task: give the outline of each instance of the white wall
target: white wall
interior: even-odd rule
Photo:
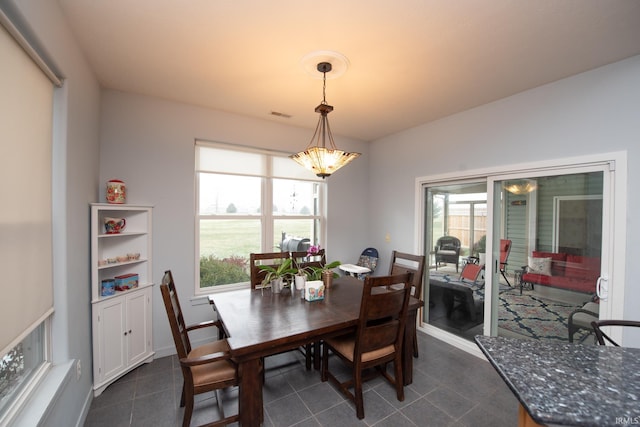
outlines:
[[[127,202],[134,204],[149,204],[154,206],[153,263],[153,279],[158,284],[165,269],[172,269],[188,323],[211,319],[213,310],[206,304],[191,307],[186,299],[193,297],[195,275],[194,162],[194,142],[197,138],[294,152],[306,147],[313,133],[313,129],[303,129],[162,100],[114,91],[104,91],[102,95],[100,158],[100,200],[104,199],[106,181],[115,177],[126,182],[128,195]],[[337,259],[354,262],[364,246],[368,244],[366,207],[368,182],[367,144],[335,136],[338,147],[364,153],[360,157],[328,179],[329,233],[327,241],[321,243],[326,247],[331,260]],[[154,348],[160,356],[175,352],[158,287],[154,287]]]
[[[388,263],[391,249],[399,247],[410,251],[419,237],[414,232],[414,198],[415,178],[505,165],[620,151],[628,151],[628,176],[627,243],[625,305],[625,312],[639,320],[637,307],[640,302],[640,287],[637,280],[640,275],[640,266],[636,261],[640,255],[636,241],[640,240],[640,226],[636,220],[640,215],[640,203],[634,183],[640,182],[640,55],[628,59],[522,93],[372,142],[370,154],[370,189],[370,225],[373,244],[382,249],[381,263]],[[387,231],[391,236],[391,243],[385,243],[384,236]]]
[[[53,362],[58,366],[70,360],[81,360],[82,374],[80,380],[76,380],[74,374],[51,403],[45,425],[71,425],[81,420],[91,401],[92,371],[91,328],[89,274],[89,203],[97,199],[99,102],[100,93],[98,84],[80,52],[69,30],[56,2],[45,0],[16,0],[2,2],[1,6],[18,26],[34,38],[52,60],[65,79],[64,87],[55,92],[54,155],[54,273]],[[33,412],[33,404],[29,412]]]

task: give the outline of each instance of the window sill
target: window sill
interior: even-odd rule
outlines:
[[[29,427],[39,425],[46,421],[49,412],[56,402],[72,376],[74,364],[75,360],[71,360],[62,364],[52,366],[36,389],[23,407],[13,421],[12,425],[18,427]]]

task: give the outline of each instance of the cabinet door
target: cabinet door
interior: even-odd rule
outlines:
[[[115,298],[96,305],[94,309],[94,346],[96,343],[98,348],[93,348],[98,356],[98,363],[94,370],[99,383],[116,375],[124,371],[127,366],[125,347],[125,311],[124,300],[119,298]]]
[[[151,321],[150,288],[131,294],[127,299],[127,328],[126,333],[128,352],[128,365],[135,364],[149,355],[151,344]]]

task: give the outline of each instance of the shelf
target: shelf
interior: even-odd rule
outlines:
[[[108,234],[104,233],[97,236],[99,238],[110,238],[117,237],[136,236],[145,235],[148,233],[145,231],[141,231],[139,232],[128,232],[114,233]]]
[[[116,298],[125,294],[129,294],[143,289],[147,287],[153,286],[153,283],[143,283],[145,284],[140,284],[136,287],[128,290],[122,291],[117,291],[112,295],[107,296],[103,296],[99,295],[98,298],[91,301],[93,303],[103,302],[108,300],[111,299]]]
[[[149,261],[145,258],[146,259],[141,259],[122,262],[113,263],[104,265],[102,266],[97,266],[98,270],[104,270],[121,266],[128,265],[143,263]]]

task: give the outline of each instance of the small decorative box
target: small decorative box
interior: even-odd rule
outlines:
[[[101,281],[101,296],[110,296],[115,294],[115,280],[113,279],[106,279]]]
[[[127,275],[115,276],[115,289],[118,291],[123,291],[138,287],[138,278],[139,280],[138,274],[125,274]]]
[[[310,301],[324,300],[324,283],[320,280],[316,281],[307,281],[305,284],[305,300]]]

